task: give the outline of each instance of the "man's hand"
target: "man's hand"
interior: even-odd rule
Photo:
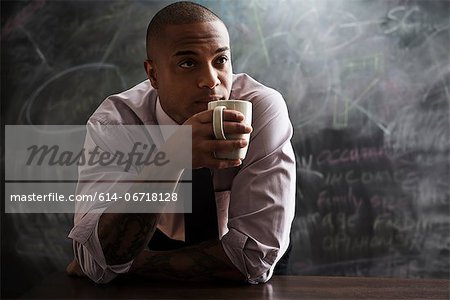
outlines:
[[[226,168],[238,166],[242,163],[240,160],[215,159],[214,152],[219,151],[230,151],[236,149],[243,148],[247,145],[247,141],[243,139],[235,140],[216,140],[213,131],[212,118],[213,112],[212,110],[208,110],[196,114],[187,120],[183,125],[192,125],[192,167],[195,168],[207,167],[212,168]],[[224,134],[246,134],[251,133],[252,127],[243,123],[244,117],[242,113],[232,110],[223,110],[224,126]]]
[[[71,263],[67,266],[66,271],[67,275],[75,277],[84,277],[86,276],[81,269],[80,265],[78,263],[74,258]]]

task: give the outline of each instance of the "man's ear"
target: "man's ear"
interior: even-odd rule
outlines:
[[[144,67],[147,74],[147,76],[150,81],[153,88],[158,89],[158,85],[157,78],[156,70],[153,61],[148,59],[144,61]]]

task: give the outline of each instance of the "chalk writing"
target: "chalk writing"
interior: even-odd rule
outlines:
[[[357,163],[368,160],[378,160],[386,157],[385,151],[383,147],[360,147],[362,148],[338,149],[331,150],[327,149],[323,150],[317,155],[316,160],[317,166],[321,166],[325,164],[330,166],[342,164],[353,163]]]
[[[370,251],[382,254],[393,244],[393,236],[381,235],[377,235],[370,237],[365,236],[359,237],[352,237],[349,235],[341,232],[335,235],[329,235],[325,236],[322,242],[322,249],[329,255],[335,258],[344,259],[348,259],[352,257],[361,257],[361,254],[366,254]]]
[[[321,191],[317,199],[317,205],[319,211],[327,211],[331,210],[333,211],[337,211],[345,209],[346,210],[350,210],[358,212],[359,211],[364,200],[363,198],[354,196],[350,187],[348,194],[342,195],[329,195],[329,191]]]
[[[397,34],[400,38],[401,42],[400,45],[404,47],[409,47],[425,40],[424,36],[428,33],[435,31],[435,25],[432,23],[432,19],[427,16],[418,6],[415,5],[410,7],[404,6],[397,6],[388,11],[385,21],[381,24],[384,29],[384,33],[388,35]]]

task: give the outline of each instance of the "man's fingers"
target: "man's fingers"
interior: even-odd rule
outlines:
[[[234,140],[209,140],[204,142],[204,145],[205,149],[210,149],[208,150],[212,152],[229,151],[235,150],[246,147],[248,143],[245,139],[244,139],[238,139]]]
[[[225,121],[238,122],[244,121],[245,117],[242,113],[238,111],[225,109],[223,112],[223,118]]]
[[[239,122],[243,121],[245,117],[244,116],[241,112],[233,110],[226,109],[224,110],[223,111],[223,119],[226,121],[235,122]],[[201,123],[212,123],[213,110],[208,110],[198,113],[192,117]]]
[[[233,122],[224,122],[223,126],[225,135],[226,134],[247,134],[252,132],[252,127],[248,125],[243,123]]]
[[[222,162],[218,162],[222,160],[214,159],[214,152],[228,152],[242,148],[243,148],[249,143],[243,139],[239,139],[237,140],[206,140],[193,146],[193,155],[192,162],[194,167],[200,167],[221,168],[230,167],[240,165],[239,160],[232,161],[230,160],[225,160]]]
[[[253,128],[249,125],[245,124],[241,122],[235,122],[225,121],[223,124],[223,128],[224,132],[226,135],[231,134],[248,134],[252,132]],[[204,123],[192,128],[193,132],[193,136],[198,136],[209,137],[214,138],[214,133],[212,123]]]
[[[235,122],[229,122],[227,121],[223,123],[223,130],[225,134],[225,136],[233,134],[235,135],[238,134],[238,135],[243,134],[248,134],[252,132],[253,128],[247,124]],[[210,124],[201,127],[204,127],[198,131],[198,132],[202,134],[200,135],[207,136],[214,138],[214,132],[212,124]]]

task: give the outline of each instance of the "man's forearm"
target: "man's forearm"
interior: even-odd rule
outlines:
[[[100,218],[98,228],[98,234],[101,246],[103,250],[107,264],[112,265],[122,264],[130,261],[136,257],[143,250],[150,240],[156,228],[159,218],[159,214],[117,213],[104,213]]]
[[[160,213],[125,213],[130,205],[136,205],[136,203],[130,203],[122,201],[113,204],[101,215],[98,227],[98,234],[101,246],[103,250],[107,264],[113,265],[127,263],[136,257],[145,247],[148,244],[156,229],[160,215]],[[155,168],[151,166],[146,166],[135,180],[135,184],[128,190],[128,194],[146,193],[149,191],[156,191],[172,193],[174,190],[183,170],[175,167]],[[162,185],[157,182],[151,182],[143,183],[150,178],[168,178],[174,181],[170,184],[166,184]],[[159,207],[160,212],[164,211],[164,207]],[[146,206],[141,208],[146,211]]]
[[[129,272],[131,274],[137,274],[153,278],[188,281],[225,280],[237,280],[244,281],[244,277],[231,262],[224,251],[220,241],[216,240],[203,242],[196,245],[175,250],[169,251],[152,251],[144,250],[135,259]]]

